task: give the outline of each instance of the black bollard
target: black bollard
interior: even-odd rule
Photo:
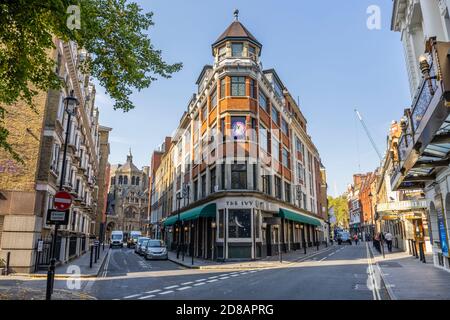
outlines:
[[[316,243],[317,249],[318,252],[319,250],[320,244],[318,240]]]
[[[306,247],[306,242],[303,242],[304,254],[307,254]]]
[[[9,271],[10,267],[9,269],[10,263],[10,256],[11,252],[7,252],[6,262],[6,266],[5,275],[9,275]]]
[[[94,255],[94,263],[97,263],[97,256],[98,246],[94,245],[95,252]]]
[[[93,260],[93,252],[94,254],[93,250],[93,247],[94,246],[90,245],[90,268],[92,268]]]

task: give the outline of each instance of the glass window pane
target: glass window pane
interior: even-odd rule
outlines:
[[[251,209],[230,209],[228,213],[228,234],[229,238],[251,238]]]
[[[235,57],[242,57],[243,48],[243,44],[241,43],[232,43],[232,56]]]

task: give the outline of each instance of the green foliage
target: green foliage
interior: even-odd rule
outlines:
[[[2,105],[12,105],[19,101],[24,101],[33,109],[33,97],[40,91],[60,88],[63,84],[55,73],[55,62],[49,54],[53,47],[53,35],[65,41],[75,41],[80,48],[84,48],[90,54],[81,67],[97,79],[115,101],[114,108],[129,111],[135,107],[129,98],[133,91],[147,88],[159,76],[167,78],[182,68],[182,63],[168,64],[162,60],[161,51],[154,48],[149,37],[143,32],[153,26],[152,13],[143,13],[141,8],[135,3],[124,0],[12,0],[0,2],[0,105],[1,115],[5,115]],[[79,5],[81,28],[71,30],[66,26],[69,16],[66,12],[69,5]],[[7,141],[8,133],[0,117],[0,147],[14,155],[11,146]]]
[[[332,208],[333,206],[334,215],[336,218],[336,222],[333,226],[335,225],[344,227],[348,227],[349,221],[348,204],[347,199],[345,195],[341,195],[341,196],[334,198],[330,196],[328,196],[328,209]]]

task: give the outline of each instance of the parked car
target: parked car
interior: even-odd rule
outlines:
[[[168,258],[167,248],[163,240],[155,240],[149,239],[146,245],[144,256],[146,260],[153,259],[162,259],[167,260]]]
[[[117,231],[112,231],[111,236],[111,248],[118,247],[123,247],[123,232],[121,231],[115,230]]]
[[[132,231],[131,230],[130,235],[127,241],[127,247],[130,248],[135,247],[137,240],[142,234],[141,235],[141,231]]]
[[[338,233],[337,238],[338,244],[340,245],[344,242],[345,242],[351,245],[352,244],[352,240],[349,232],[345,231],[343,231]]]
[[[137,253],[140,255],[144,255],[145,253],[146,247],[149,240],[150,242],[150,239],[146,238],[148,239],[144,239],[141,244],[138,248]]]
[[[149,240],[149,238],[147,237],[138,237],[134,250],[136,254],[137,253],[139,254],[140,247],[141,245],[144,240]]]

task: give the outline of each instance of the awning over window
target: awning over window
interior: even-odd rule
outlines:
[[[316,226],[321,226],[321,222],[319,219],[300,213],[296,213],[296,212],[285,209],[280,209],[279,214],[280,217],[283,218],[301,223],[308,224]]]
[[[211,203],[209,204],[208,204],[191,209],[180,214],[180,221],[187,221],[196,219],[202,217],[216,217],[216,205],[215,203]],[[176,223],[178,219],[178,213],[167,218],[163,223],[164,227],[172,225]]]

